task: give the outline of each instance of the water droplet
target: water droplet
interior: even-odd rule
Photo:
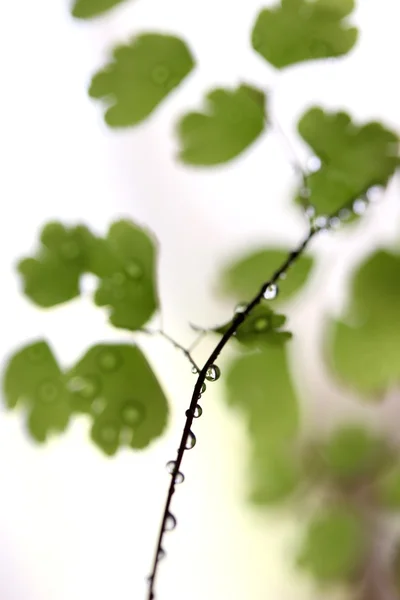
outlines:
[[[168,472],[171,474],[173,473],[175,467],[176,461],[172,460],[171,460],[167,463],[166,467]]]
[[[121,413],[122,419],[124,423],[130,426],[135,426],[142,422],[145,416],[145,410],[143,405],[139,402],[133,400],[126,403],[122,409]]]
[[[360,215],[364,214],[367,208],[367,203],[365,200],[361,199],[356,199],[358,200],[355,200],[352,206],[352,209],[355,214]]]
[[[50,380],[44,382],[39,386],[38,393],[38,397],[40,401],[46,404],[50,404],[54,402],[58,399],[60,395],[59,386],[54,382]]]
[[[162,560],[165,556],[166,554],[163,548],[160,548],[157,555],[157,559],[158,561]]]
[[[175,484],[180,484],[184,481],[184,477],[183,473],[179,472],[178,472],[175,477]]]
[[[329,221],[329,227],[333,229],[336,229],[340,227],[341,223],[340,219],[337,217],[332,217]]]
[[[243,303],[239,303],[235,308],[234,311],[237,315],[238,312],[239,314],[245,312],[247,305]]]
[[[121,445],[129,446],[131,445],[134,433],[130,427],[122,427],[121,431],[120,432],[120,437],[119,437]]]
[[[378,186],[373,186],[368,190],[366,195],[369,202],[373,203],[378,201],[382,199],[382,196],[385,190],[384,187],[377,185]]]
[[[126,264],[125,269],[126,272],[129,277],[134,280],[138,280],[142,278],[143,274],[143,269],[141,265],[137,262],[133,260],[131,260]]]
[[[264,299],[269,300],[275,299],[279,292],[278,287],[276,284],[270,284],[265,290],[263,294]]]
[[[218,366],[214,364],[209,367],[206,374],[206,379],[209,381],[213,381],[211,382],[218,380],[220,376],[220,370]]]
[[[201,387],[201,394],[203,394],[206,390],[206,384],[204,381]]]
[[[115,442],[118,436],[118,430],[114,425],[110,424],[104,424],[101,428],[100,432],[100,436],[103,442],[107,443],[111,443]]]
[[[81,253],[80,248],[77,242],[76,242],[72,240],[64,242],[61,246],[60,251],[63,257],[67,260],[73,260],[79,257]]]
[[[257,319],[254,324],[254,330],[258,332],[262,332],[268,329],[269,323],[269,319],[265,317],[261,317]]]
[[[198,404],[197,404],[194,411],[194,418],[199,418],[202,414],[203,410],[201,406]]]
[[[194,365],[191,370],[193,374],[198,374],[198,370]]]
[[[101,370],[108,372],[117,370],[121,363],[121,359],[119,354],[116,350],[104,349],[99,352],[97,359],[97,362]]]
[[[165,531],[170,531],[174,530],[177,524],[176,518],[169,512],[166,517],[164,528]]]
[[[96,398],[92,403],[92,412],[98,415],[101,414],[104,410],[107,404],[105,399],[103,398]]]
[[[307,199],[311,196],[311,192],[309,188],[303,186],[300,190],[300,197],[303,199]],[[307,209],[306,210],[307,212]]]
[[[351,214],[351,212],[349,209],[345,208],[344,208],[339,211],[338,215],[341,221],[344,221],[350,218]]]
[[[121,272],[117,272],[112,275],[112,283],[115,285],[119,286],[123,285],[126,281],[126,276]]]
[[[313,173],[318,171],[321,167],[321,161],[317,156],[313,156],[308,159],[307,164],[307,168],[310,173]]]
[[[306,207],[305,212],[306,216],[311,219],[312,218],[315,216],[315,207],[311,205],[310,205]]]
[[[194,434],[190,430],[185,446],[186,450],[190,450],[191,449],[195,446],[196,442],[196,438]]]
[[[88,375],[83,377],[73,377],[67,384],[70,391],[77,394],[83,398],[90,400],[96,398],[101,388],[100,382],[96,376]]]
[[[164,65],[160,64],[153,68],[151,76],[153,82],[158,85],[162,85],[162,84],[166,83],[170,75],[170,72],[168,68]]]
[[[313,226],[317,229],[323,229],[327,226],[328,222],[328,218],[326,216],[320,215],[315,218],[313,222]]]
[[[286,272],[282,272],[279,277],[281,280],[285,280],[287,278],[287,274]]]

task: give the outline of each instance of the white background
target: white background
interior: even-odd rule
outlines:
[[[329,109],[348,109],[359,121],[378,118],[400,131],[398,72],[400,7],[392,0],[360,0],[355,19],[363,31],[357,49],[341,61],[300,66],[278,75],[250,49],[249,33],[261,3],[255,0],[233,1],[133,0],[106,17],[82,24],[69,17],[66,0],[16,1],[0,6],[0,212],[0,353],[3,358],[24,342],[45,335],[52,343],[62,364],[69,365],[93,342],[128,338],[107,326],[105,314],[84,300],[47,312],[39,311],[21,296],[14,268],[16,259],[34,249],[38,231],[45,220],[83,221],[102,233],[113,219],[127,215],[152,228],[160,243],[159,283],[165,329],[186,344],[193,340],[187,322],[208,325],[227,318],[232,307],[213,294],[220,266],[231,253],[264,243],[296,244],[305,233],[305,222],[289,202],[295,180],[287,147],[281,136],[271,133],[258,141],[248,153],[227,167],[199,172],[176,164],[173,124],[183,111],[199,107],[204,93],[213,85],[235,85],[243,80],[273,90],[270,109],[302,157],[307,156],[295,136],[295,120],[310,103],[319,102]],[[184,358],[160,340],[143,340],[147,353],[171,400],[172,416],[168,434],[144,453],[121,452],[116,459],[107,459],[88,442],[86,421],[76,422],[67,433],[44,447],[35,447],[25,434],[22,414],[0,414],[0,596],[2,600],[140,600],[145,598],[145,577],[149,569],[168,479],[163,466],[175,453],[194,379]],[[282,600],[320,597],[289,567],[297,532],[296,518],[252,511],[245,501],[246,441],[240,418],[224,409],[221,381],[205,397],[203,418],[196,422],[197,447],[184,460],[185,483],[174,496],[174,508],[180,527],[166,541],[168,557],[161,569],[157,597],[161,600],[259,600],[278,597]],[[349,412],[361,412],[359,403],[330,384],[319,362],[316,344],[323,309],[335,310],[345,298],[345,276],[351,266],[373,242],[396,240],[399,231],[398,186],[395,181],[383,202],[371,210],[357,232],[324,235],[311,250],[320,257],[319,280],[312,282],[292,316],[290,327],[298,334],[295,346],[303,358],[294,365],[301,378],[306,418],[326,428]],[[86,91],[91,74],[106,62],[109,47],[145,30],[173,32],[188,40],[199,64],[182,87],[161,106],[149,121],[132,131],[117,133],[104,128],[101,108],[88,99]],[[197,353],[201,362],[211,345],[206,342]],[[390,428],[390,403],[383,421]]]

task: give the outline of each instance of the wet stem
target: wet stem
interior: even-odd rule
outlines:
[[[275,286],[281,277],[302,255],[313,238],[321,231],[328,230],[332,218],[337,216],[340,211],[336,211],[325,220],[325,226],[318,226],[309,222],[309,232],[302,242],[295,250],[288,254],[287,258],[268,281],[264,283],[258,292],[243,311],[235,313],[230,325],[200,370],[191,357],[190,351],[194,346],[188,350],[161,331],[157,332],[183,352],[190,361],[198,376],[193,392],[189,408],[186,412],[186,421],[175,461],[170,462],[174,467],[170,469],[171,481],[169,486],[158,536],[151,573],[148,579],[149,585],[147,600],[155,600],[155,585],[160,557],[164,556],[163,543],[164,535],[168,529],[166,525],[169,517],[172,498],[175,491],[175,485],[183,481],[183,476],[180,471],[181,464],[185,450],[191,447],[187,445],[188,441],[193,435],[191,428],[196,411],[198,400],[204,390],[205,381],[211,369],[215,367],[215,362],[225,346],[235,334],[239,326],[245,321],[252,311],[264,298],[268,298],[268,287]],[[346,208],[354,202],[355,198],[341,208]],[[207,330],[199,330],[201,334],[199,341]],[[366,596],[360,600],[367,600]]]

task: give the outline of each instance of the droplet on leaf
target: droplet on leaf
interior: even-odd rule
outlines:
[[[98,358],[98,362],[99,366],[103,371],[108,372],[115,371],[119,367],[120,363],[120,358],[116,350],[102,350],[99,354]]]
[[[71,392],[76,393],[83,398],[88,400],[96,398],[99,392],[101,387],[98,379],[94,376],[89,375],[84,377],[75,377],[69,381],[68,386]]]
[[[278,291],[278,286],[275,284],[270,284],[265,290],[263,294],[264,299],[269,300],[275,299],[277,297],[279,290]]]
[[[355,214],[360,215],[364,214],[367,208],[367,203],[365,200],[361,199],[356,199],[352,206],[352,209]]]
[[[130,278],[134,280],[138,280],[142,278],[143,274],[143,270],[141,265],[137,262],[133,260],[130,260],[125,267],[125,270],[127,274]]]
[[[211,365],[208,369],[206,375],[206,379],[209,381],[213,381],[211,382],[218,380],[220,376],[220,370],[218,366],[216,365]]]
[[[142,404],[134,400],[127,402],[123,408],[121,413],[122,419],[124,423],[130,426],[134,426],[138,424],[143,421],[145,414],[145,410]]]
[[[268,319],[264,317],[261,317],[257,319],[254,324],[254,330],[258,332],[262,332],[268,329],[269,324],[269,320]]]
[[[46,381],[39,386],[38,393],[38,399],[42,402],[46,404],[50,404],[56,401],[60,394],[58,387],[55,383],[49,380],[50,381]]]

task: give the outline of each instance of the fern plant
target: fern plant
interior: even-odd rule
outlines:
[[[181,468],[184,452],[196,446],[195,420],[202,415],[201,399],[208,385],[221,377],[217,360],[228,342],[236,351],[225,372],[226,402],[242,414],[251,444],[251,502],[267,508],[284,503],[311,513],[299,546],[297,563],[319,586],[345,584],[360,598],[398,597],[399,589],[399,539],[391,540],[389,550],[382,559],[376,548],[387,542],[381,520],[400,508],[400,448],[358,422],[345,423],[327,436],[310,438],[302,434],[300,404],[289,362],[289,350],[294,332],[288,332],[281,304],[294,298],[315,270],[315,259],[307,252],[314,238],[326,230],[357,223],[372,202],[380,198],[400,165],[398,134],[379,122],[357,123],[345,112],[314,106],[301,115],[296,129],[313,156],[307,170],[297,164],[298,185],[293,198],[293,209],[304,213],[304,237],[295,248],[265,246],[238,257],[221,272],[221,292],[238,303],[235,311],[224,323],[200,331],[192,347],[186,348],[162,330],[148,330],[148,322],[161,310],[157,287],[157,248],[153,235],[139,224],[122,219],[113,223],[104,237],[95,236],[83,223],[70,228],[56,221],[43,226],[36,255],[21,260],[18,267],[26,296],[37,306],[48,309],[80,296],[83,275],[90,274],[98,281],[93,297],[95,305],[107,309],[111,325],[134,333],[160,334],[185,354],[197,376],[176,458],[166,463],[171,479],[149,579],[148,600],[154,599],[158,565],[164,554],[164,536],[178,523],[171,506],[176,485],[185,481]],[[86,414],[91,424],[91,439],[107,456],[114,456],[122,446],[142,450],[166,431],[169,410],[167,396],[138,343],[99,344],[86,351],[74,365],[63,369],[47,340],[35,340],[9,357],[2,379],[6,406],[24,410],[32,439],[43,444],[53,432],[64,432],[76,414]],[[378,250],[361,260],[351,280],[349,310],[338,320],[327,318],[322,351],[330,372],[343,386],[371,399],[380,398],[399,378],[398,346],[399,278],[400,257],[396,251]],[[114,129],[133,127],[150,117],[170,94],[176,93],[196,64],[187,42],[168,32],[146,32],[113,48],[109,63],[92,78],[88,94],[105,105],[105,122]],[[351,51],[359,34],[352,24],[353,0],[284,0],[256,15],[250,39],[255,52],[279,71],[306,60],[337,59]],[[217,166],[239,158],[261,135],[267,135],[272,123],[268,108],[269,91],[245,81],[235,87],[210,89],[203,106],[181,117],[175,131],[179,145],[177,160],[196,168]],[[71,13],[77,19],[90,19],[118,7],[125,0],[76,0]],[[204,335],[217,336],[216,346],[202,367],[197,365],[193,348]],[[371,578],[372,563],[378,576]]]

